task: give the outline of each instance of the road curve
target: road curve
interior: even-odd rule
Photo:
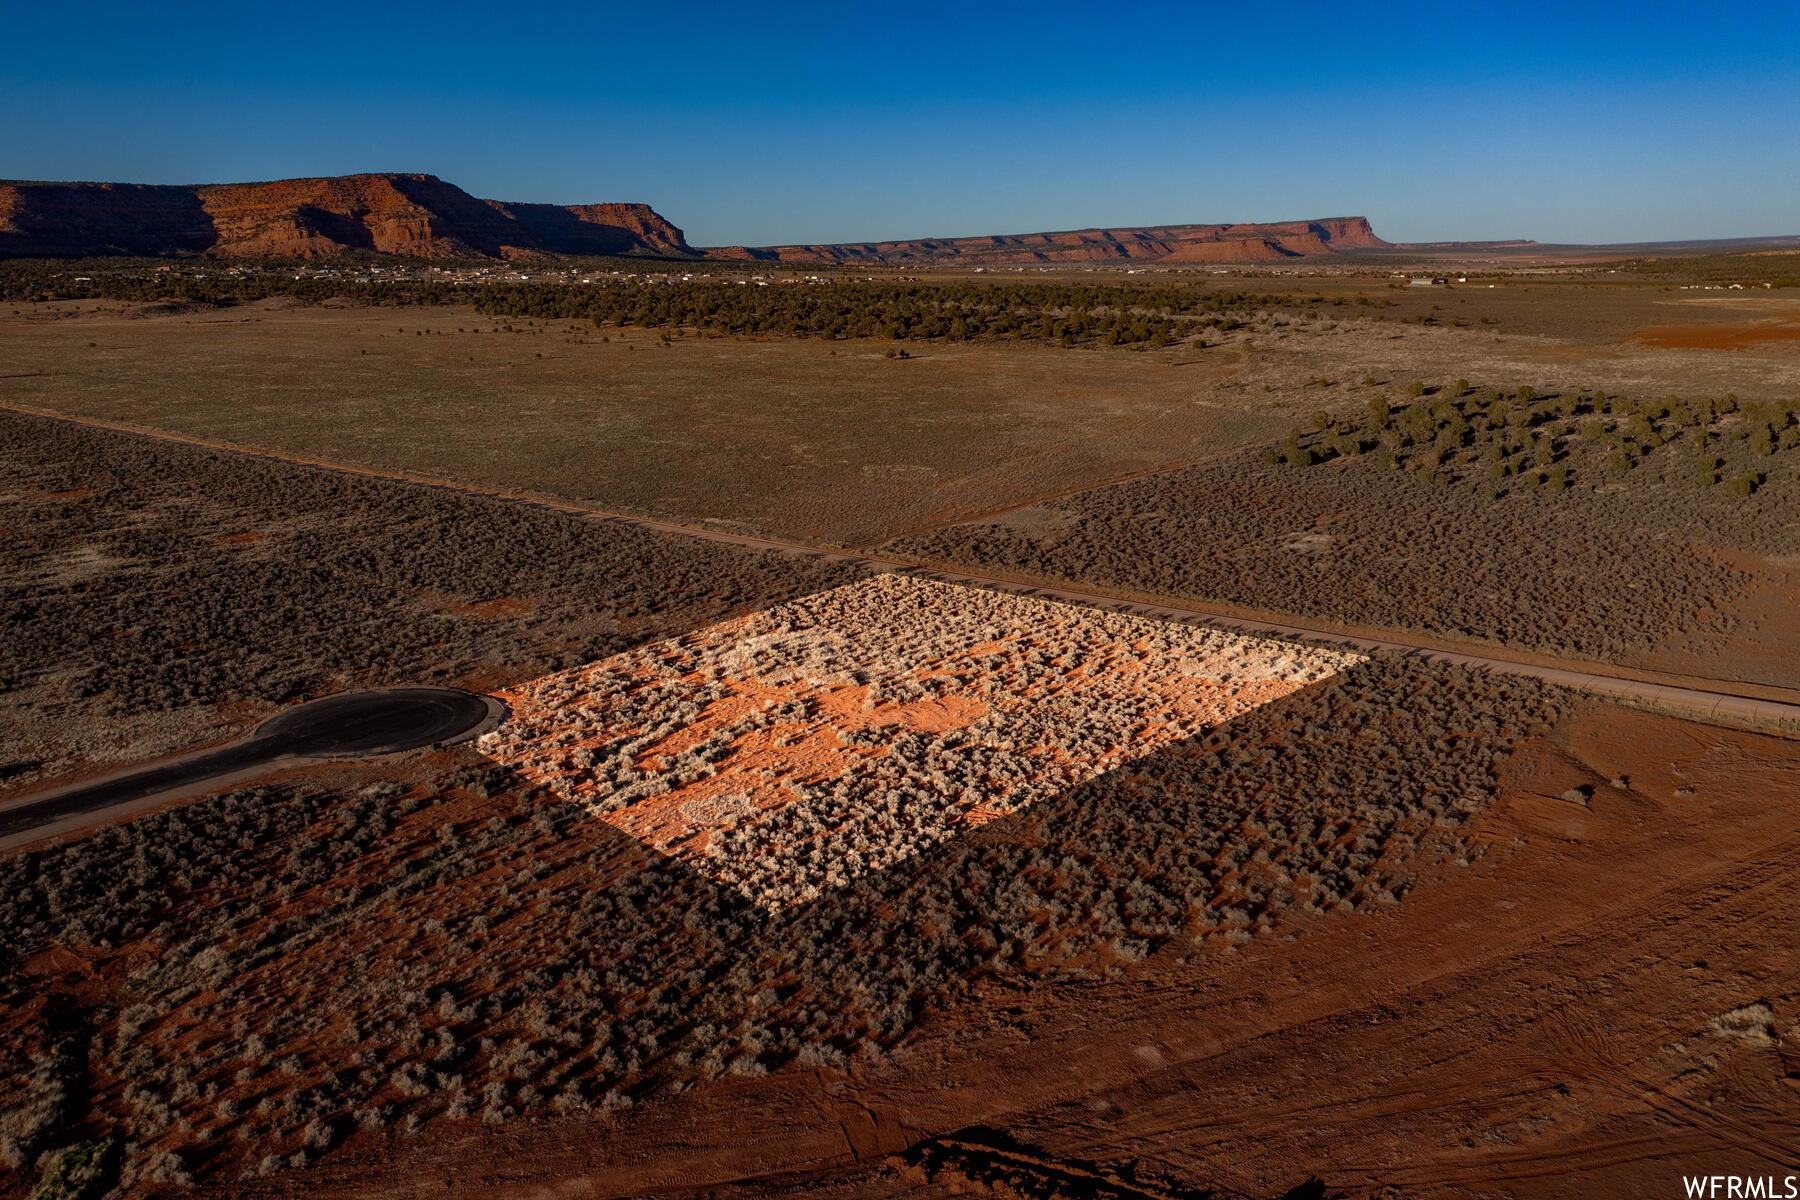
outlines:
[[[304,466],[349,476],[406,484],[507,503],[655,533],[915,575],[945,581],[1238,631],[1481,668],[1496,673],[1532,678],[1639,707],[1649,708],[1696,720],[1800,737],[1800,702],[1743,694],[1726,686],[1709,688],[1547,665],[1493,652],[1454,651],[1399,638],[1354,634],[1182,606],[1146,602],[1055,584],[1031,583],[910,562],[615,513],[401,473],[380,471],[244,448],[230,444],[146,431],[121,424],[2,404],[0,411],[159,441],[199,447],[252,458]]]
[[[489,729],[505,716],[504,706],[494,698],[449,688],[398,688],[333,695],[289,709],[263,722],[250,735],[219,746],[30,793],[0,807],[0,850],[82,827],[102,812],[114,815],[215,789],[228,783],[243,782],[310,761],[376,757],[467,738]]]

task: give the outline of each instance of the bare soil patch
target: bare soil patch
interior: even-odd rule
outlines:
[[[1363,657],[887,574],[822,593],[501,693],[513,718],[478,743],[483,753],[768,909],[811,901],[869,872],[889,870],[936,844],[1143,758],[1362,661]]]
[[[1782,323],[1760,323],[1733,325],[1709,324],[1668,324],[1644,326],[1633,333],[1633,341],[1660,349],[1731,350],[1737,351],[1779,346],[1800,342],[1800,324]]]

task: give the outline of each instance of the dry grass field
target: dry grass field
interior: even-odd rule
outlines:
[[[911,347],[912,359],[887,359],[888,343],[678,337],[666,345],[656,331],[602,331],[574,322],[497,321],[466,309],[275,308],[261,306],[136,319],[103,313],[51,319],[44,305],[0,321],[0,401],[302,456],[415,474],[664,519],[835,544],[862,542],[1262,440],[1284,427],[1259,400],[1222,404],[1205,387],[1237,369],[1230,351],[1179,366],[1134,353],[1056,354],[1037,347],[962,343]]]
[[[1410,381],[1467,379],[1550,390],[1597,388],[1641,397],[1733,393],[1747,401],[1791,398],[1800,345],[1761,340],[1749,351],[1661,347],[1634,334],[1672,323],[1729,333],[1791,318],[1800,300],[1783,291],[1717,295],[1658,288],[1531,283],[1416,290],[1368,280],[1291,284],[1288,303],[1194,348],[1064,350],[1044,343],[902,343],[680,336],[664,341],[665,330],[601,330],[583,322],[488,318],[469,309],[299,306],[285,299],[193,312],[107,302],[34,304],[0,310],[0,401],[297,456],[445,480],[675,521],[830,545],[864,545],[1267,441],[1320,410],[1356,415],[1371,395],[1402,397]]]

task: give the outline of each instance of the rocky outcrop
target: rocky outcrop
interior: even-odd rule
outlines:
[[[620,203],[571,206],[491,202],[537,239],[539,244],[565,254],[628,254],[648,251],[673,256],[689,256],[697,253],[686,243],[682,232],[645,204]]]
[[[1366,218],[1354,217],[1265,224],[1185,225],[865,243],[724,248],[707,252],[711,258],[799,263],[894,265],[962,265],[1144,261],[1199,262],[1263,262],[1387,246],[1371,229]]]
[[[319,259],[359,251],[433,258],[510,258],[524,255],[645,254],[693,257],[682,231],[643,204],[556,205],[505,203],[477,198],[433,176],[421,174],[372,174],[243,184],[168,186],[103,183],[0,183],[0,256],[46,256],[202,254],[222,258]]]

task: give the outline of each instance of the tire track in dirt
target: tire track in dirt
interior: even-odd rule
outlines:
[[[1456,1047],[1455,1054],[1430,1061],[1424,1077],[1490,1074],[1504,1067],[1500,1090],[1456,1098],[1477,1117],[1490,1108],[1503,1113],[1521,1096],[1550,1097],[1570,1082],[1601,1086],[1662,1116],[1670,1127],[1654,1134],[1609,1138],[1601,1144],[1552,1145],[1488,1151],[1470,1163],[1429,1156],[1404,1168],[1376,1157],[1339,1159],[1341,1173],[1378,1179],[1387,1186],[1434,1188],[1542,1178],[1730,1149],[1757,1161],[1800,1161],[1787,1124],[1763,1127],[1672,1094],[1635,1067],[1657,1049],[1643,1044],[1636,1055],[1602,1031],[1582,1008],[1587,998],[1570,998],[1525,1023],[1549,1027],[1543,1042],[1521,1057],[1501,1054],[1460,1028],[1474,1018],[1464,1013],[1414,1035],[1419,1042],[1440,1039]],[[1548,958],[1595,963],[1626,962],[1651,956],[1656,939],[1681,940],[1683,930],[1712,920],[1736,927],[1755,927],[1782,914],[1800,852],[1800,838],[1788,837],[1740,855],[1715,856],[1696,869],[1670,874],[1617,909],[1577,918],[1571,925],[1536,932],[1463,961],[1443,977],[1421,979],[1405,989],[1535,973],[1501,969],[1505,964]],[[1124,1130],[1090,1126],[1095,1136],[1064,1141],[1076,1127],[1064,1120],[1058,1151],[1103,1159],[1155,1155],[1159,1146],[1177,1145],[1198,1157],[1227,1152],[1241,1139],[1324,1121],[1347,1127],[1400,1118],[1443,1104],[1444,1092],[1436,1087],[1381,1088],[1296,1104],[1257,1105],[1188,1120],[1194,1106],[1184,1098],[1165,1121],[1133,1104],[1128,1086],[1105,1094],[1121,1096],[1125,1112],[1140,1112]],[[1363,1010],[1347,1009],[1278,1029],[1270,1040],[1327,1042],[1342,1035]],[[1169,1065],[1181,1077],[1253,1050],[1254,1038],[1213,1055],[1201,1054]],[[1655,931],[1634,955],[1621,930]]]

